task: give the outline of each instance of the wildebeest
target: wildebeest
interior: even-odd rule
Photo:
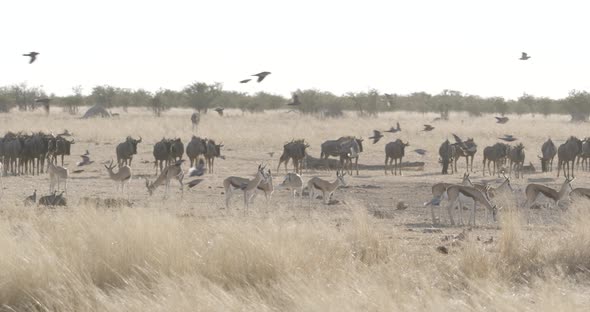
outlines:
[[[287,166],[290,159],[292,160],[294,166],[295,172],[301,174],[302,169],[303,165],[303,161],[307,154],[306,150],[309,146],[304,139],[300,139],[296,140],[293,140],[287,143],[283,147],[283,152],[279,159],[279,163],[277,167],[277,172],[280,172],[280,166],[283,162],[285,165],[285,170],[287,173]]]
[[[208,172],[213,174],[214,168],[214,159],[217,157],[224,159],[225,159],[225,157],[221,155],[221,147],[223,147],[223,144],[216,144],[214,140],[210,139],[206,141],[206,145],[205,158],[207,161]]]
[[[197,128],[200,121],[200,114],[198,112],[194,112],[191,116],[191,120],[192,126],[193,131]]]
[[[466,171],[469,172],[469,171],[473,172],[473,164],[474,156],[477,151],[477,144],[475,143],[473,138],[469,138],[465,141],[463,141],[457,136],[453,134],[457,143],[454,144],[455,148],[454,167],[456,172],[457,168],[457,160],[462,157],[466,157]],[[469,166],[470,160],[471,158],[471,166]]]
[[[513,167],[514,166],[515,173],[515,177],[518,178],[522,178],[522,174],[525,158],[525,156],[524,145],[521,143],[516,146],[510,149],[508,156],[509,160],[510,160],[509,165],[510,163],[509,175],[513,174],[512,173]]]
[[[52,157],[54,162],[57,162],[57,156],[61,156],[61,166],[65,165],[64,164],[64,156],[69,155],[71,150],[71,145],[76,142],[73,140],[69,141],[63,137],[58,136],[49,141],[48,151]]]
[[[182,159],[182,157],[184,153],[184,145],[179,137],[174,139],[170,139],[171,144],[170,149],[170,157],[175,161]]]
[[[21,135],[8,132],[5,136],[4,141],[4,150],[6,163],[9,168],[10,172],[14,175],[20,174],[20,157],[22,152],[24,148],[24,137]]]
[[[558,170],[557,177],[559,177],[560,169],[564,169],[564,174],[567,179],[574,178],[574,170],[575,172],[574,164],[575,160],[578,155],[582,150],[582,141],[572,135],[565,143],[559,146],[557,154],[558,154]],[[571,176],[570,173],[570,161],[571,163]]]
[[[356,138],[354,137],[350,137],[349,140],[343,141],[341,144],[341,148],[340,161],[342,170],[343,170],[351,175],[353,170],[352,163],[352,159],[355,159],[355,166],[357,174],[359,176],[358,166],[358,162],[359,154],[364,151],[362,145],[363,139]]]
[[[588,162],[588,158],[590,158],[590,138],[586,138],[583,140],[582,149],[580,153],[579,153],[577,158],[576,165],[579,169],[580,163],[581,161],[582,169],[590,170],[590,165]]]
[[[137,144],[142,142],[141,135],[138,140],[134,139],[130,136],[128,136],[125,141],[117,145],[116,150],[117,162],[119,166],[126,165],[131,166],[132,159],[134,154],[137,154]]]
[[[439,148],[439,156],[441,157],[442,165],[442,174],[448,174],[448,170],[450,164],[451,167],[451,174],[454,173],[453,164],[453,160],[456,156],[456,147],[452,144],[450,143],[448,139],[443,142]]]
[[[172,142],[168,139],[162,138],[162,140],[156,143],[153,148],[153,155],[155,159],[154,164],[156,171],[156,176],[158,173],[158,166],[161,172],[165,166],[166,168],[170,164],[171,154],[171,146]]]
[[[555,145],[550,138],[541,146],[542,157],[539,157],[541,161],[542,168],[542,172],[545,172],[552,171],[552,163],[554,158],[557,153],[557,149]]]
[[[397,139],[396,141],[388,143],[385,147],[385,174],[387,174],[387,169],[388,165],[391,166],[391,173],[396,175],[399,168],[399,174],[402,175],[401,168],[402,160],[405,153],[405,147],[409,146],[409,142],[403,143],[401,139]],[[397,163],[399,158],[399,164]],[[395,160],[395,165],[393,164]]]
[[[190,166],[192,169],[194,162],[196,165],[196,162],[200,155],[204,155],[206,153],[207,147],[206,143],[206,139],[202,139],[198,137],[194,136],[192,136],[191,141],[187,144],[186,149],[186,154],[190,161]]]
[[[347,156],[352,153],[351,152],[350,148],[353,148],[354,143],[351,141],[355,141],[358,146],[358,152],[362,151],[362,139],[358,139],[352,136],[343,136],[336,140],[328,140],[321,144],[321,150],[320,159],[327,159],[331,156],[338,157],[341,159],[340,164],[341,168],[344,167],[345,162],[346,158],[355,158],[358,163],[358,154],[354,157]]]
[[[487,169],[490,174],[495,175],[496,173],[496,169],[498,170],[498,174],[500,174],[500,168],[503,164],[510,150],[510,146],[506,144],[502,143],[497,143],[492,146],[489,146],[484,149],[483,166],[483,174],[485,177],[486,162],[487,164]],[[493,173],[489,166],[492,161],[494,166]]]

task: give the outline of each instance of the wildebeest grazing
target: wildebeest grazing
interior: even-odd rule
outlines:
[[[404,143],[401,139],[397,139],[396,141],[386,144],[385,149],[385,174],[387,174],[388,165],[391,166],[391,173],[397,175],[398,169],[400,175],[402,175],[401,166],[403,157],[405,154],[405,147],[409,146],[409,142]],[[399,159],[399,164],[397,163]]]
[[[134,154],[137,154],[137,145],[142,142],[142,138],[134,139],[130,136],[128,136],[125,141],[117,145],[116,150],[117,162],[119,166],[126,165],[131,166],[132,159]]]

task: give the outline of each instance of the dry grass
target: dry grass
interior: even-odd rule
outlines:
[[[590,235],[588,201],[572,203],[566,212],[533,212],[530,226],[517,206],[523,195],[505,195],[496,201],[502,207],[497,225],[487,224],[478,216],[479,227],[466,231],[466,240],[440,241],[443,237],[461,232],[461,228],[443,227],[443,234],[421,232],[429,223],[429,210],[419,207],[430,196],[429,186],[435,181],[461,178],[439,176],[435,151],[450,132],[475,138],[481,148],[495,141],[494,136],[509,132],[524,138],[532,156],[549,134],[557,141],[566,136],[583,132],[555,117],[548,119],[545,131],[529,126],[546,120],[524,116],[520,125],[516,116],[505,128],[497,128],[489,118],[465,119],[464,124],[440,123],[432,134],[420,133],[420,125],[429,121],[431,116],[392,114],[376,119],[319,120],[276,112],[243,116],[230,110],[228,118],[205,115],[198,134],[225,141],[227,161],[218,160],[215,174],[180,198],[176,190],[165,201],[159,193],[149,199],[141,182],[133,181],[131,197],[135,207],[110,210],[75,204],[84,196],[118,196],[100,163],[73,179],[69,208],[52,210],[24,207],[20,200],[34,188],[45,190],[48,177],[5,177],[0,214],[0,310],[35,311],[301,311],[484,311],[567,311],[586,310],[589,303]],[[251,175],[255,164],[265,159],[267,151],[279,152],[283,142],[299,137],[309,139],[313,156],[318,154],[321,141],[347,134],[368,135],[373,128],[387,129],[398,118],[405,129],[400,136],[414,147],[432,151],[423,160],[427,163],[425,172],[407,172],[405,177],[385,177],[381,171],[362,172],[360,176],[350,177],[348,188],[337,191],[335,197],[347,203],[334,206],[289,204],[289,193],[278,191],[270,206],[259,200],[245,217],[238,201],[226,212],[220,190],[221,180],[229,174]],[[154,174],[151,164],[141,164],[141,160],[151,160],[151,144],[164,136],[180,136],[186,141],[192,133],[186,112],[174,110],[158,121],[147,112],[136,111],[117,120],[80,121],[60,114],[49,120],[41,114],[0,115],[3,130],[59,130],[66,128],[76,134],[73,156],[89,148],[98,162],[114,157],[114,144],[127,135],[142,135],[144,139],[134,170],[140,174]],[[381,164],[383,143],[366,146],[361,163]],[[409,204],[409,209],[395,212],[395,205],[400,199]],[[387,212],[385,219],[376,219],[370,214],[377,210]],[[435,251],[438,244],[450,248],[447,256]],[[527,181],[514,181],[515,188],[522,189]],[[408,160],[422,160],[418,156],[408,153]],[[584,176],[575,181],[581,185],[589,180]],[[316,174],[328,177],[334,173],[311,172]],[[531,178],[550,178],[542,173]],[[484,243],[491,235],[493,243]],[[363,188],[366,184],[379,188]]]

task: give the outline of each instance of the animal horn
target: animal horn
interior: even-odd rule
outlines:
[[[142,142],[142,138],[141,135],[138,141],[137,140],[138,143]]]

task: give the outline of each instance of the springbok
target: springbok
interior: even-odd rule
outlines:
[[[528,184],[525,190],[526,200],[524,207],[528,211],[533,204],[536,200],[539,194],[543,194],[546,197],[554,201],[554,207],[558,207],[559,201],[563,199],[567,194],[567,189],[572,190],[571,182],[575,181],[575,178],[570,179],[566,178],[564,182],[558,191],[552,188],[539,184]]]
[[[257,186],[256,190],[259,190],[263,192],[265,196],[266,202],[267,204],[270,203],[271,198],[274,191],[274,187],[273,183],[272,174],[270,169],[268,169],[266,177],[267,177],[267,179],[263,181]],[[251,197],[249,200],[253,203],[253,202],[257,195],[257,191],[253,191]]]
[[[166,167],[160,174],[156,180],[151,183],[146,177],[146,187],[150,196],[152,195],[154,190],[163,183],[165,183],[165,194],[168,194],[170,184],[170,180],[175,179],[180,183],[181,197],[183,194],[183,182],[184,174],[183,170],[181,166],[184,161],[182,158],[182,160],[176,161],[176,163]]]
[[[442,183],[437,183],[432,186],[432,192],[433,198],[429,202],[425,202],[423,206],[431,206],[431,212],[432,220],[433,224],[436,224],[436,218],[434,212],[434,206],[440,206],[440,203],[443,199],[448,198],[447,192],[448,186],[449,188],[453,183],[448,183],[440,182]],[[469,185],[472,183],[469,179],[469,174],[465,173],[463,176],[462,185]]]
[[[121,186],[121,192],[123,192],[125,188],[125,184],[130,182],[132,177],[132,172],[130,167],[126,165],[121,166],[119,169],[115,174],[112,169],[116,166],[113,164],[113,160],[111,160],[108,166],[104,165],[108,172],[110,179],[116,182],[120,182]],[[117,183],[116,187],[118,190],[119,186]]]
[[[323,200],[324,204],[328,204],[331,197],[335,190],[340,186],[346,186],[346,183],[344,179],[346,172],[336,171],[336,179],[333,183],[322,179],[318,177],[314,177],[309,180],[307,184],[309,195],[309,203],[311,207],[312,198],[314,198],[314,191],[317,190],[321,191],[323,195]]]
[[[296,194],[298,191],[300,199],[302,199],[303,187],[303,181],[300,175],[296,173],[288,173],[285,177],[283,181],[279,186],[281,188],[288,189],[292,192],[293,200],[295,200]]]
[[[244,193],[244,200],[245,214],[249,206],[249,201],[252,194],[257,189],[258,185],[264,181],[266,181],[267,177],[264,172],[265,167],[259,164],[255,178],[249,179],[233,176],[226,178],[223,182],[224,189],[225,193],[225,198],[226,208],[229,209],[229,203],[231,198],[233,194],[233,189],[241,189]]]
[[[50,194],[54,189],[57,182],[57,188],[59,191],[62,180],[63,180],[65,185],[64,190],[67,194],[67,181],[69,173],[68,174],[68,169],[60,166],[56,166],[49,157],[47,158],[48,164],[48,171],[50,179],[50,183],[49,190]]]
[[[468,198],[471,198],[474,202],[471,215],[471,219],[469,223],[475,226],[475,218],[476,206],[478,202],[484,205],[491,213],[494,221],[496,221],[496,216],[497,210],[496,206],[491,204],[484,194],[484,193],[474,187],[461,185],[452,185],[447,188],[447,192],[449,199],[449,204],[447,208],[451,225],[455,225],[452,212],[453,208],[457,203],[459,207],[460,219],[461,224],[463,223],[462,212],[463,209],[461,200],[460,199],[460,194]]]

